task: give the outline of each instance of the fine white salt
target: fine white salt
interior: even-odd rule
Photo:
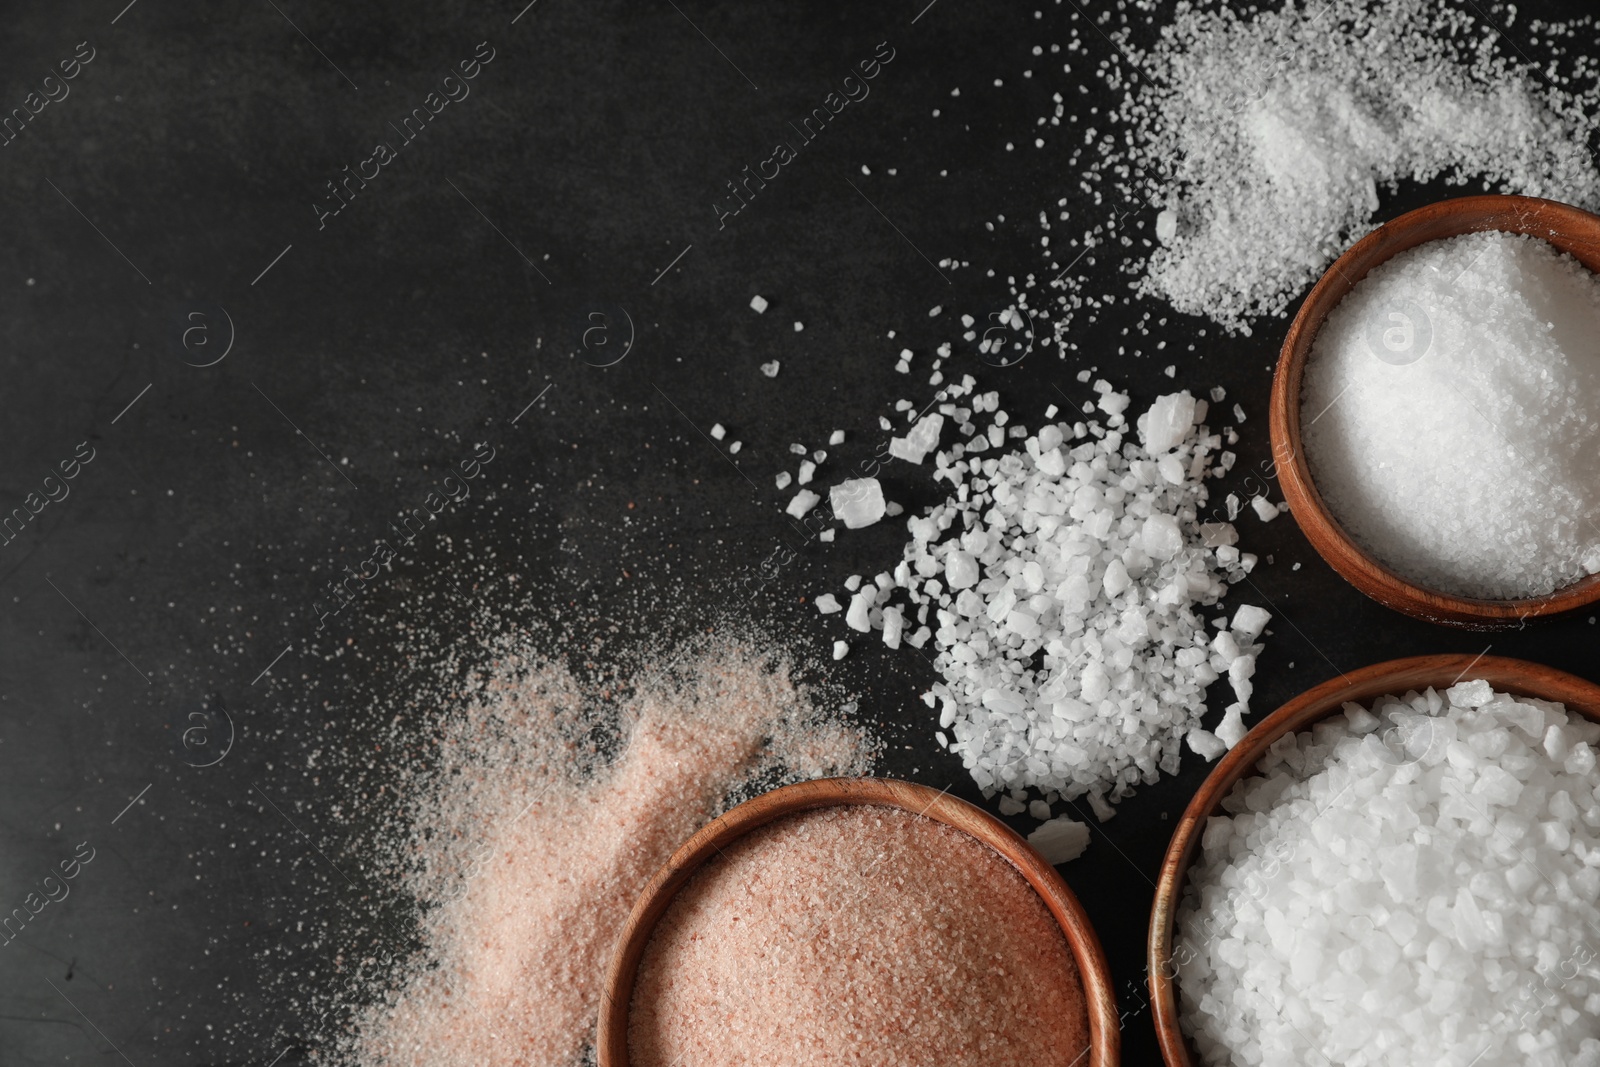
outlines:
[[[1444,181],[1558,199],[1594,210],[1600,206],[1600,172],[1589,148],[1600,110],[1600,92],[1573,42],[1594,40],[1592,24],[1518,21],[1510,30],[1505,11],[1423,0],[1316,0],[1298,5],[1122,4],[1087,36],[1101,54],[1108,35],[1117,46],[1096,68],[1103,87],[1116,100],[1101,121],[1086,122],[1061,164],[1063,189],[1081,188],[1094,197],[1089,212],[1074,211],[1062,239],[1047,245],[1049,268],[1042,273],[1056,296],[1055,335],[1069,349],[1071,317],[1116,299],[1091,286],[1093,251],[1124,246],[1140,292],[1244,334],[1257,316],[1280,316],[1341,250],[1370,229],[1384,193],[1404,182]],[[1150,249],[1142,265],[1133,249]]]
[[[1378,559],[1418,584],[1449,593],[1492,598],[1538,597],[1600,569],[1600,484],[1593,465],[1600,450],[1600,278],[1538,238],[1490,232],[1425,243],[1372,270],[1331,313],[1307,362],[1302,399],[1302,436],[1314,483],[1343,528]]]

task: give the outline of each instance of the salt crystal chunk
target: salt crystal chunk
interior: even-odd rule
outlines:
[[[801,462],[796,480],[799,485],[808,485],[813,479],[816,468],[816,463],[808,459]]]
[[[1141,535],[1143,548],[1152,557],[1159,560],[1171,559],[1182,549],[1183,541],[1182,533],[1175,519],[1170,515],[1158,513],[1148,517],[1143,524]]]
[[[1571,742],[1562,726],[1551,725],[1547,730],[1543,740],[1543,748],[1550,759],[1559,762],[1565,760],[1570,750]]]
[[[1087,848],[1090,838],[1090,830],[1087,824],[1063,816],[1046,821],[1028,835],[1027,841],[1052,865],[1060,865],[1078,858]]]
[[[1241,605],[1236,611],[1229,629],[1251,641],[1259,637],[1272,617],[1272,613],[1265,608],[1255,605]]]
[[[901,607],[890,607],[883,610],[883,641],[889,648],[899,648],[904,627],[904,621]]]
[[[979,567],[970,553],[957,550],[947,556],[945,566],[945,581],[952,590],[967,589],[976,584],[979,578]]]
[[[1181,444],[1195,424],[1195,399],[1185,391],[1159,397],[1147,412],[1139,417],[1137,424],[1140,440],[1148,453],[1156,455],[1169,451]]]
[[[775,477],[776,489],[782,490],[786,488],[791,484],[792,478],[789,472],[781,471]]]
[[[836,429],[830,435],[828,442],[829,446],[835,446],[844,442],[845,438],[845,431]]]
[[[720,441],[724,439],[726,432],[725,428],[719,423],[715,423],[710,430],[710,436],[715,440]]]
[[[821,499],[820,495],[808,489],[800,489],[786,508],[786,513],[796,519],[802,519]]]
[[[1177,233],[1177,216],[1171,209],[1162,209],[1157,215],[1155,226],[1155,233],[1158,240],[1163,244],[1172,244]]]
[[[1243,723],[1242,718],[1245,707],[1239,703],[1232,703],[1225,710],[1224,717],[1215,730],[1216,737],[1230,750],[1247,734],[1248,729]]]
[[[841,660],[846,656],[850,648],[848,641],[838,640],[833,642],[832,651],[833,660]]]
[[[836,597],[829,592],[816,597],[814,603],[820,613],[825,615],[840,612],[841,606]]]
[[[942,414],[935,412],[924,416],[917,421],[905,437],[896,437],[891,439],[889,449],[890,454],[911,463],[920,464],[928,452],[937,448],[945,419]]]
[[[759,368],[762,374],[769,378],[774,378],[778,375],[780,368],[780,363],[777,359],[760,364]]]
[[[1228,746],[1214,734],[1204,729],[1196,727],[1189,732],[1186,738],[1187,743],[1193,752],[1208,761],[1215,760],[1228,750]]]
[[[875,588],[870,586],[859,591],[852,596],[846,614],[846,622],[851,628],[863,633],[871,631],[871,611],[875,603]]]
[[[1264,522],[1270,522],[1278,516],[1281,510],[1263,496],[1257,495],[1251,499],[1251,505],[1260,520]]]
[[[830,490],[830,504],[835,514],[848,529],[857,529],[876,523],[885,515],[885,503],[881,487],[876,478],[847,479]]]
[[[767,300],[763,297],[759,295],[754,295],[751,300],[749,306],[759,314],[764,312],[769,305]]]

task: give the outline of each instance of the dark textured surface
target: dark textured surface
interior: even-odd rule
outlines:
[[[893,523],[806,544],[783,516],[771,475],[794,466],[786,446],[847,430],[818,479],[832,482],[882,447],[877,421],[899,396],[925,403],[928,349],[955,334],[949,317],[1004,307],[1003,275],[1040,269],[1032,217],[1074,187],[1031,142],[1056,90],[1082,110],[1105,102],[1075,86],[1111,46],[1090,30],[1075,74],[1031,46],[1067,42],[1072,5],[1033,10],[947,0],[881,5],[586,4],[541,0],[512,24],[521,5],[188,3],[11,6],[0,39],[0,105],[13,107],[85,39],[95,58],[0,158],[0,314],[5,372],[0,508],[11,510],[84,441],[95,457],[0,556],[0,911],[9,911],[85,841],[94,858],[0,953],[0,1063],[304,1063],[319,1031],[299,994],[337,986],[328,969],[404,911],[363,873],[362,810],[380,822],[394,801],[361,785],[383,777],[368,699],[404,683],[397,626],[457,627],[514,576],[521,611],[621,643],[667,639],[736,615],[770,619],[821,654],[845,629],[800,600],[893,566],[903,532]],[[1289,519],[1264,527],[1245,517],[1245,547],[1274,559],[1233,595],[1278,613],[1257,677],[1257,714],[1338,671],[1403,654],[1487,648],[1596,676],[1595,630],[1582,618],[1487,637],[1415,624],[1360,598],[1313,555]],[[1267,456],[1265,403],[1280,323],[1235,340],[1175,315],[1148,340],[1122,333],[1153,307],[1138,305],[1080,331],[1081,360],[1039,354],[1004,372],[956,356],[1031,427],[1047,402],[1084,398],[1074,373],[1091,365],[1145,402],[1171,385],[1223,385],[1248,411],[1233,489]],[[1099,927],[1124,1001],[1127,1063],[1157,1060],[1140,978],[1151,884],[1173,819],[1206,771],[1191,756],[1181,774],[1128,800],[1066,876]],[[925,659],[863,641],[831,671],[893,742],[883,770],[978,799],[963,771],[932,744]],[[488,476],[319,633],[313,604],[334,571],[365,559],[397,513],[419,504],[483,440],[496,449]],[[870,89],[723,229],[712,203],[883,40],[896,52]],[[482,40],[495,50],[466,99],[450,105],[337,215],[318,221],[323,183],[352,168]],[[613,367],[616,345],[578,358],[585,313],[625,308],[638,339]],[[893,464],[883,477],[892,500],[929,504],[928,470]],[[738,590],[780,544],[796,555],[752,601]],[[702,435],[718,420],[745,446],[734,462]],[[1386,200],[1388,216],[1445,192],[1432,188]],[[918,350],[918,374],[893,373],[901,345]],[[972,261],[947,280],[922,256]],[[1523,15],[1575,13],[1578,5],[1523,4]]]

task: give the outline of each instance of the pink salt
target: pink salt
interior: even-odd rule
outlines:
[[[509,671],[470,714],[445,730],[433,779],[412,805],[414,863],[408,879],[424,910],[420,926],[424,947],[390,993],[358,1019],[350,1057],[366,1067],[560,1067],[581,1062],[593,1039],[604,968],[622,923],[649,878],[683,841],[727,804],[730,792],[757,784],[866,770],[868,746],[861,732],[820,715],[806,691],[790,683],[788,663],[737,644],[723,643],[690,656],[669,684],[646,677],[628,699],[585,690],[560,668],[538,667]],[[620,743],[620,754],[608,760],[600,753]],[[594,740],[614,728],[613,744]]]
[[[974,838],[933,820],[889,807],[847,805],[790,816],[746,835],[695,874],[666,910],[641,960],[630,1015],[630,1057],[633,1067],[863,1065],[874,1067],[1063,1067],[1087,1064],[1088,1009],[1069,945],[1040,897],[1004,859]]]

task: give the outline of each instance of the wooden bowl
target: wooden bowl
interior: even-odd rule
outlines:
[[[1120,1055],[1119,1019],[1105,955],[1082,907],[1056,870],[1019,835],[983,810],[957,798],[917,784],[882,778],[827,778],[778,788],[737,806],[695,833],[653,878],[627,920],[608,969],[598,1023],[597,1046],[599,1067],[628,1067],[628,1020],[637,968],[656,925],[678,891],[703,864],[731,842],[761,826],[802,811],[837,805],[889,806],[922,815],[967,834],[993,849],[1014,867],[1038,893],[1060,927],[1072,951],[1084,990],[1090,1033],[1090,1055],[1080,1067],[1117,1067]]]
[[[1378,697],[1433,687],[1442,690],[1460,680],[1487,680],[1497,691],[1561,702],[1571,711],[1600,723],[1600,685],[1546,666],[1502,656],[1433,655],[1392,660],[1360,669],[1312,688],[1283,705],[1256,726],[1213,769],[1181,817],[1164,858],[1154,902],[1148,940],[1148,980],[1158,1039],[1168,1067],[1194,1067],[1201,1062],[1180,1030],[1172,949],[1174,921],[1183,892],[1185,875],[1199,845],[1206,824],[1238,781],[1250,775],[1274,741],[1339,712],[1345,701],[1366,702]]]
[[[1419,586],[1386,567],[1353,540],[1332,515],[1314,485],[1302,448],[1301,401],[1303,374],[1319,330],[1329,314],[1370,270],[1401,252],[1428,241],[1495,229],[1540,237],[1600,273],[1600,217],[1554,201],[1519,196],[1483,195],[1442,201],[1403,215],[1373,231],[1341,255],[1313,288],[1288,330],[1276,369],[1268,412],[1275,470],[1293,517],[1317,552],[1348,582],[1385,606],[1422,620],[1476,629],[1519,626],[1527,620],[1577,610],[1600,600],[1600,574],[1589,576],[1544,596],[1503,600],[1480,599],[1451,595]]]

